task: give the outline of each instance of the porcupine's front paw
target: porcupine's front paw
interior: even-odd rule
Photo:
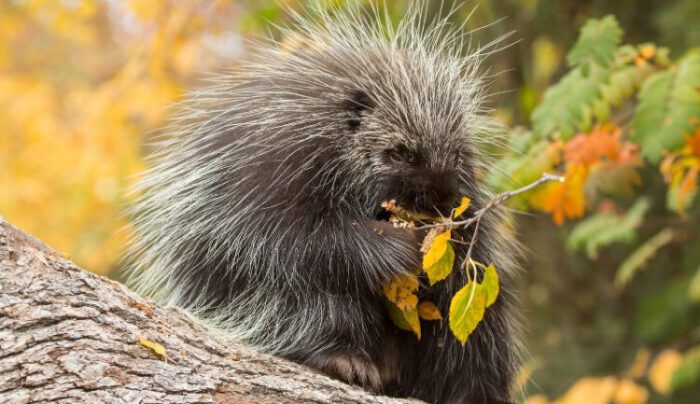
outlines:
[[[307,362],[307,364],[334,378],[338,379],[352,385],[358,385],[368,390],[378,394],[381,390],[381,380],[378,368],[367,355],[360,353],[354,353],[337,351],[317,355]]]

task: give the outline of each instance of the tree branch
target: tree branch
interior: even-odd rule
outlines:
[[[565,181],[565,177],[544,173],[539,179],[533,182],[515,190],[504,192],[495,196],[482,208],[476,211],[471,218],[459,221],[453,221],[449,220],[442,222],[417,226],[416,230],[444,227],[462,227],[467,228],[472,224],[481,220],[481,217],[487,212],[500,205],[508,199],[516,195],[524,193],[533,189],[546,182],[556,181],[561,182]]]
[[[0,216],[0,402],[56,401],[77,402],[180,402],[277,403],[405,403],[409,401],[374,396],[362,390],[331,379],[302,366],[255,351],[209,330],[186,313],[176,308],[159,306],[135,294],[114,281],[83,271],[41,242],[11,225]],[[166,351],[163,357],[147,346],[151,342],[161,345]]]

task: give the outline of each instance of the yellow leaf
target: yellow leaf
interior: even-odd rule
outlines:
[[[424,268],[424,271],[427,275],[430,286],[446,278],[452,271],[455,259],[455,255],[453,247],[448,243],[445,253],[435,264],[428,268]]]
[[[440,311],[434,303],[427,301],[423,301],[418,306],[418,314],[421,319],[428,320],[441,320],[442,318]]]
[[[671,390],[671,380],[674,372],[681,364],[683,359],[681,354],[675,350],[667,349],[660,353],[651,365],[648,374],[649,381],[653,388],[660,393],[665,394],[669,394]]]
[[[383,287],[384,294],[390,302],[392,302],[399,310],[404,311],[415,309],[418,303],[418,297],[414,294],[418,291],[419,283],[417,277],[413,275],[407,275],[405,276],[395,277]]]
[[[140,338],[138,342],[141,345],[149,349],[153,352],[160,357],[165,360],[167,359],[166,350],[163,345],[149,340],[145,338]]]
[[[462,215],[469,207],[470,205],[470,199],[466,197],[462,197],[461,200],[460,204],[458,207],[454,209],[453,214],[453,219],[455,219]]]
[[[641,348],[636,352],[635,358],[633,362],[630,366],[625,373],[626,376],[633,379],[641,378],[644,374],[649,361],[650,355],[649,349],[645,348]]]
[[[562,397],[555,402],[558,404],[606,404],[610,403],[615,393],[617,385],[617,381],[615,377],[610,376],[602,378],[590,378],[590,377],[579,379],[574,385],[570,387]]]
[[[393,323],[400,329],[413,332],[420,341],[421,335],[420,321],[418,311],[416,308],[406,311],[400,310],[397,306],[387,300],[385,303]]]
[[[452,231],[448,230],[435,236],[427,249],[427,253],[423,256],[423,269],[426,270],[436,264],[447,252]]]
[[[647,389],[629,379],[624,379],[619,382],[614,395],[614,404],[642,404],[646,402],[649,394]]]
[[[483,279],[482,284],[484,291],[486,295],[486,307],[488,307],[495,303],[499,293],[499,278],[495,267],[492,262],[485,270]]]
[[[481,287],[475,282],[469,282],[453,296],[450,306],[449,313],[449,326],[456,338],[464,345],[471,334],[482,319],[486,308],[486,295]]]

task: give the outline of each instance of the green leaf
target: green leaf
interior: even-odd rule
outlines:
[[[688,297],[692,302],[696,303],[700,303],[700,268],[698,268],[695,273],[691,279],[690,284],[688,288]]]
[[[550,87],[545,93],[541,102],[534,110],[531,117],[534,131],[539,138],[551,136],[555,138],[568,139],[581,128],[589,125],[592,116],[591,107],[601,96],[601,87],[608,79],[610,75],[609,70],[593,66],[585,76],[580,68],[573,69],[556,84]]]
[[[385,299],[385,305],[392,321],[397,327],[403,330],[413,332],[420,341],[421,335],[420,321],[417,308],[407,311],[401,311],[396,305]]]
[[[634,335],[639,336],[644,344],[659,344],[677,339],[686,337],[693,329],[697,328],[697,315],[691,302],[685,298],[688,287],[688,277],[667,277],[666,282],[659,282],[655,287],[644,292],[635,314],[635,324]]]
[[[576,43],[567,55],[567,61],[570,67],[581,67],[584,75],[588,74],[590,64],[594,63],[602,67],[606,67],[610,66],[614,59],[616,50],[620,44],[623,32],[614,16],[610,15],[600,19],[593,19],[588,21],[583,27]]]
[[[646,241],[631,254],[623,262],[617,272],[615,282],[618,287],[625,287],[633,277],[639,269],[643,268],[646,264],[657,252],[660,249],[672,241],[675,236],[674,232],[670,229],[666,228],[661,231]]]
[[[605,246],[618,242],[624,242],[629,243],[635,240],[636,234],[636,229],[640,225],[644,215],[649,207],[649,202],[645,199],[640,199],[623,215],[611,213],[601,213],[593,215],[579,222],[572,231],[567,241],[567,247],[572,250],[585,249],[588,256],[592,259],[597,258],[597,252],[599,248]]]
[[[463,346],[465,344],[469,336],[483,318],[487,304],[487,297],[482,287],[473,281],[468,283],[453,296],[449,310],[449,326],[455,336]]]
[[[481,284],[483,288],[486,295],[486,307],[493,305],[497,299],[499,292],[499,278],[495,267],[492,262],[485,270],[483,279]]]
[[[625,101],[631,98],[638,87],[651,71],[649,68],[641,68],[634,65],[621,67],[612,72],[607,82],[603,84],[601,88],[602,102],[609,107],[619,107]],[[604,122],[607,119],[599,119]]]
[[[696,385],[700,380],[700,346],[696,346],[683,355],[683,360],[678,368],[674,372],[671,378],[671,391],[676,391]]]
[[[684,136],[691,134],[700,115],[700,55],[693,53],[682,59],[675,70],[664,71],[651,75],[644,81],[639,96],[639,103],[632,122],[632,138],[641,145],[643,155],[653,163],[657,163],[665,151],[670,151],[681,147],[684,143]]]
[[[432,286],[437,282],[446,278],[452,271],[455,259],[455,255],[453,247],[447,242],[445,251],[434,264],[424,269],[425,272],[428,278],[429,284]]]
[[[561,158],[561,149],[554,146],[547,140],[542,140],[534,144],[530,145],[526,155],[518,151],[500,161],[500,170],[492,170],[487,180],[496,192],[505,192],[526,185],[535,181],[542,176],[543,172],[552,172],[560,162]],[[531,196],[527,194],[519,194],[509,198],[508,205],[523,208],[527,206],[526,200]]]

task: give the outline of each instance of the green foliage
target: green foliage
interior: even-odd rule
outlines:
[[[487,267],[482,264],[469,260],[467,263],[467,272],[474,270],[470,281],[461,289],[456,293],[452,299],[449,310],[449,324],[450,328],[459,341],[464,345],[471,334],[483,318],[486,309],[495,303],[499,292],[499,279],[494,265],[492,264]],[[476,270],[477,266],[481,267],[485,271],[481,283],[476,282]]]
[[[672,229],[665,228],[645,242],[626,258],[620,266],[617,272],[615,282],[618,287],[625,287],[633,277],[639,269],[643,268],[649,260],[651,260],[658,251],[660,249],[672,241],[675,235]]]
[[[618,242],[632,243],[636,237],[636,231],[649,207],[649,202],[644,199],[640,199],[623,215],[612,213],[599,213],[582,220],[574,227],[568,239],[567,245],[570,249],[575,250],[584,249],[590,258],[597,258],[599,248]]]
[[[394,304],[388,300],[384,302],[391,319],[395,326],[405,331],[414,332],[419,340],[421,336],[420,324],[417,307],[409,310],[403,311]]]
[[[573,69],[558,82],[547,90],[541,104],[533,110],[532,119],[534,132],[540,136],[551,136],[555,138],[569,139],[576,131],[590,129],[594,118],[603,123],[610,115],[611,108],[620,105],[625,99],[629,98],[645,73],[645,69],[640,69],[630,64],[634,59],[637,50],[630,46],[619,47],[622,31],[613,16],[609,16],[599,20],[591,20],[585,26],[577,43],[567,56],[567,60]]]
[[[632,123],[633,127],[632,138],[641,144],[644,156],[653,163],[658,163],[664,153],[683,146],[684,136],[690,136],[697,125],[700,113],[700,55],[695,51],[682,59],[673,69],[656,73],[649,77],[644,83],[639,95],[639,103]]]
[[[620,44],[623,32],[614,16],[610,15],[598,20],[589,20],[582,29],[578,40],[567,56],[567,62],[572,67],[580,67],[584,76],[588,75],[589,69],[592,64],[596,64],[602,67],[608,67],[613,61],[615,52]]]
[[[598,122],[607,122],[611,117],[611,110],[622,105],[626,101],[632,98],[636,90],[646,75],[647,70],[633,65],[624,65],[610,74],[608,81],[602,84],[600,90],[600,99],[593,102],[592,111],[595,118]]]
[[[416,274],[395,276],[383,285],[383,292],[390,317],[396,326],[403,330],[413,332],[417,338],[421,338],[421,319],[429,321],[442,320],[442,315],[434,303],[427,301],[419,302],[419,292],[428,290],[438,282],[443,281],[452,273],[455,260],[455,252],[452,244],[452,228],[468,225],[457,220],[469,209],[472,200],[463,196],[459,205],[452,209],[449,219],[441,217],[432,217],[405,209],[395,204],[395,201],[385,201],[381,206],[392,215],[388,221],[399,227],[409,227],[419,229],[421,225],[433,226],[424,235],[420,250],[424,254],[420,269],[428,280],[428,288],[420,285]],[[482,319],[486,308],[494,304],[500,291],[498,274],[493,264],[487,265],[471,259],[471,247],[461,259],[466,265],[468,283],[452,297],[449,310],[449,326],[454,335],[463,345]],[[495,203],[479,214],[467,220],[475,220],[474,228],[478,229],[483,214],[500,203]],[[478,267],[483,270],[483,280],[478,284]]]
[[[487,307],[495,303],[500,290],[499,283],[499,278],[496,270],[494,265],[490,264],[484,271],[484,276],[482,282],[482,286],[487,296],[487,302],[486,300]]]
[[[691,279],[688,289],[688,298],[692,301],[696,303],[700,303],[700,267],[695,272],[695,273]]]
[[[653,378],[649,367],[641,362],[636,377],[626,373],[624,378],[635,379],[647,376],[650,383],[636,399],[613,397],[614,387],[605,399],[589,391],[580,397],[580,402],[601,401],[666,402],[659,397],[670,393],[672,367],[680,363],[683,347],[697,343],[700,314],[700,257],[691,246],[698,244],[697,224],[700,206],[696,198],[700,177],[700,50],[688,47],[698,45],[698,41],[665,42],[672,50],[647,42],[622,44],[622,38],[645,41],[655,39],[628,16],[618,14],[586,22],[566,57],[567,69],[555,83],[545,84],[554,74],[539,76],[535,65],[520,92],[522,110],[531,111],[529,128],[515,132],[497,167],[502,173],[490,173],[487,180],[502,192],[546,172],[565,174],[566,183],[552,184],[512,201],[511,207],[548,212],[559,229],[542,225],[530,219],[517,232],[527,235],[527,247],[537,246],[531,267],[532,277],[544,288],[533,287],[535,305],[540,305],[544,317],[556,326],[540,327],[538,336],[547,335],[547,341],[541,343],[540,351],[550,349],[563,334],[559,353],[566,357],[557,369],[564,372],[573,363],[586,363],[590,373],[598,372],[600,363],[618,363],[613,358],[630,347],[645,346],[655,358],[660,351],[673,351],[677,358],[656,369]],[[700,379],[697,365],[687,359],[675,377],[673,390],[690,385],[700,394]],[[664,18],[665,29],[677,23],[677,33],[698,31],[690,18],[675,12],[674,19]],[[566,240],[569,251],[585,251],[585,256],[556,252],[555,240]],[[575,386],[559,400],[573,403]],[[698,7],[690,0],[681,7],[685,10]],[[594,324],[589,326],[570,318],[584,318]],[[578,340],[580,350],[571,349],[572,340]],[[635,13],[641,11],[638,4],[628,3]],[[551,36],[538,38],[538,43],[552,41]],[[567,47],[551,46],[561,55]],[[616,20],[620,20],[628,33],[624,35]],[[697,394],[689,393],[690,402],[696,402]],[[589,349],[602,339],[605,343]],[[574,371],[568,377],[581,377]],[[562,226],[567,219],[574,224]],[[614,246],[625,242],[629,247]]]
[[[553,171],[559,160],[556,152],[546,140],[533,143],[532,134],[529,132],[515,134],[512,138],[515,144],[511,150],[514,154],[512,158],[502,160],[503,163],[498,170],[494,170],[489,174],[488,181],[497,192],[502,192],[523,186],[536,180],[540,177],[543,172]],[[524,194],[513,197],[511,203],[523,207],[525,206]]]
[[[594,65],[586,76],[580,68],[576,68],[563,77],[558,83],[547,90],[542,101],[533,111],[532,118],[534,132],[540,137],[550,136],[555,138],[568,139],[582,127],[586,126],[590,121],[590,112],[596,102],[601,96],[601,86],[608,81],[610,72]]]
[[[685,320],[693,318],[693,309],[691,303],[685,298],[688,278],[680,277],[664,283],[659,283],[653,291],[649,292],[641,299],[636,315],[636,326],[635,335],[642,339],[646,344],[654,344],[679,338],[687,334],[695,325]]]
[[[449,320],[450,328],[459,341],[464,345],[470,335],[483,318],[485,311],[487,298],[485,293],[480,289],[475,281],[472,281],[459,290],[453,297],[449,312]]]
[[[684,389],[694,385],[700,382],[700,346],[696,346],[688,351],[683,357],[683,360],[680,365],[673,374],[671,380],[671,390],[676,391]]]

